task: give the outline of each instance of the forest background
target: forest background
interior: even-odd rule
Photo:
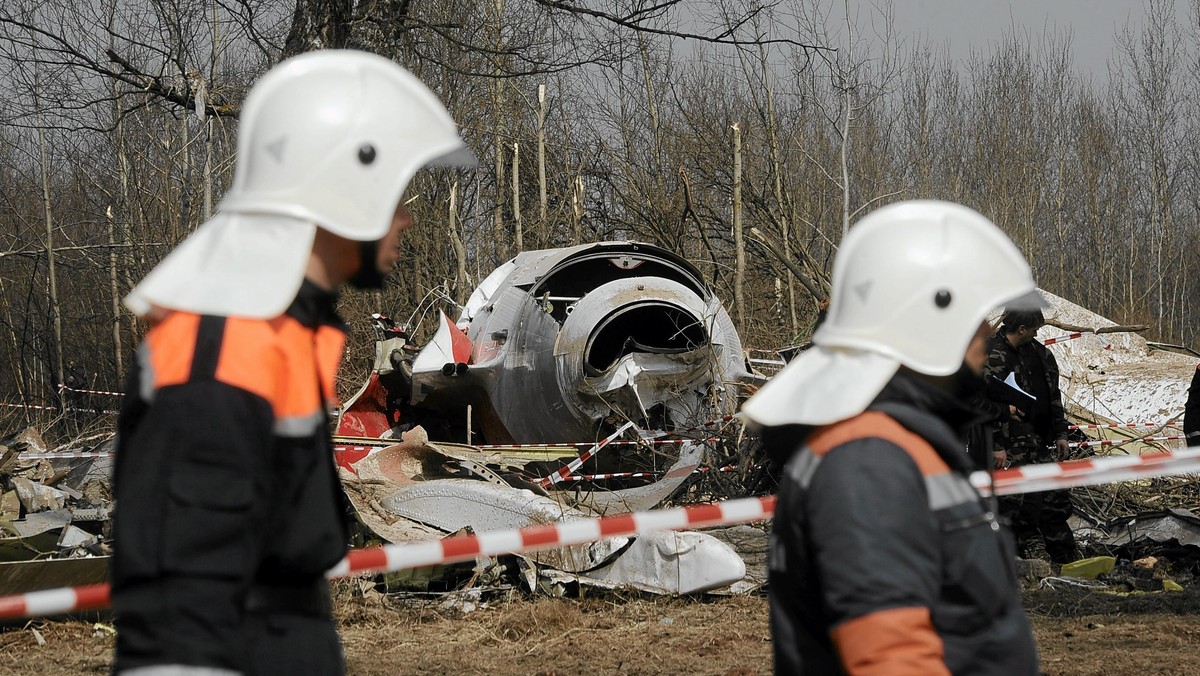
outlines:
[[[432,334],[438,308],[453,315],[484,275],[520,251],[615,239],[646,241],[680,252],[699,268],[729,308],[748,348],[771,349],[804,340],[827,289],[832,258],[844,233],[866,212],[898,199],[939,198],[967,204],[997,221],[1031,260],[1039,286],[1124,324],[1149,324],[1148,339],[1198,348],[1200,328],[1193,306],[1200,287],[1200,2],[1147,1],[1141,25],[1117,30],[1115,56],[1104,71],[1078,72],[1069,34],[1008,35],[990,50],[953,61],[941,47],[896,36],[890,4],[859,12],[830,0],[217,0],[4,0],[0,13],[0,394],[5,414],[33,419],[59,404],[63,379],[102,390],[117,390],[145,327],[118,300],[179,241],[213,213],[233,174],[238,106],[255,78],[286,56],[323,47],[358,47],[388,56],[413,71],[443,99],[481,163],[479,169],[425,171],[409,189],[417,226],[405,238],[398,283],[377,294],[348,292],[341,303],[357,332],[342,375],[344,392],[361,380],[372,360],[367,315],[378,311],[410,324],[418,339]]]

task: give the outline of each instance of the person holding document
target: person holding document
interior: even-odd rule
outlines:
[[[1059,387],[1059,369],[1053,354],[1036,339],[1037,332],[1045,323],[1042,311],[1035,309],[1008,309],[1002,315],[1000,327],[988,341],[988,359],[984,372],[988,382],[987,396],[993,402],[1010,408],[1012,415],[997,425],[996,436],[997,447],[1003,449],[1005,466],[1058,462],[1066,459],[1071,450],[1067,438],[1069,429]],[[1079,558],[1074,537],[1067,522],[1073,510],[1068,490],[1058,490],[1008,496],[1000,499],[1001,516],[1010,520],[1021,558],[1046,558],[1057,564],[1067,563]]]

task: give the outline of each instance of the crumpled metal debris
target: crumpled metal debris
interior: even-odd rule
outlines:
[[[30,428],[0,442],[0,594],[4,595],[101,582],[106,578],[109,547],[106,541],[106,526],[112,510],[108,481],[111,459],[99,457],[62,459],[53,462],[45,458],[26,458],[25,454],[50,453],[38,430]]]
[[[1113,520],[1105,525],[1105,529],[1110,535],[1101,541],[1110,546],[1120,546],[1148,542],[1163,544],[1174,542],[1189,546],[1200,546],[1200,517],[1186,509],[1177,508],[1168,510],[1142,513]]]
[[[608,502],[596,509],[576,493],[558,492],[549,495],[536,486],[513,486],[506,477],[489,468],[478,451],[430,442],[419,426],[404,433],[399,443],[354,462],[352,471],[341,467],[342,481],[363,522],[378,535],[393,542],[428,539],[468,528],[475,532],[512,529],[596,517],[601,508],[616,511],[647,508],[659,503],[687,477],[700,461],[700,447],[686,449],[667,475],[671,479],[622,492],[628,499]],[[618,538],[521,554],[517,570],[530,590],[555,589],[557,584],[543,582],[561,572],[567,580],[605,587],[625,587],[659,594],[689,594],[728,586],[745,578],[746,566],[734,548],[710,535],[696,532],[665,532]]]

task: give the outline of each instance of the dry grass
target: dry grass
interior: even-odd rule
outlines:
[[[704,599],[673,599],[617,594],[591,594],[581,599],[528,598],[506,592],[475,600],[474,611],[461,611],[467,595],[384,597],[345,583],[337,587],[337,615],[350,674],[388,676],[415,674],[533,674],[542,676],[584,674],[701,674],[746,676],[771,673],[771,653],[765,596]],[[1200,674],[1200,605],[1194,592],[1125,596],[1045,591],[1027,595],[1045,674],[1055,676],[1094,674]],[[0,673],[17,675],[104,674],[111,666],[112,635],[102,624],[98,630],[92,621],[36,621],[0,630]]]

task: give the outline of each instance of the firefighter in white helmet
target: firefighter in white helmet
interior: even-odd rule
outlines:
[[[1040,305],[1029,266],[1011,241],[984,216],[959,204],[911,200],[876,209],[851,228],[835,258],[829,316],[813,336],[814,347],[798,356],[743,406],[743,415],[761,429],[769,453],[786,464],[779,492],[769,553],[771,623],[777,674],[1038,674],[1038,657],[1018,592],[1011,539],[995,519],[995,509],[967,481],[972,468],[961,435],[978,417],[964,402],[982,386],[988,313],[999,306]]]
[[[455,124],[436,96],[407,71],[385,58],[356,51],[326,51],[297,56],[276,66],[256,82],[242,107],[235,181],[216,214],[166,257],[125,299],[126,306],[149,322],[119,417],[114,486],[116,501],[111,592],[118,634],[114,671],[131,674],[342,673],[344,668],[324,573],[344,556],[347,542],[345,502],[334,469],[326,413],[335,402],[334,382],[347,331],[334,306],[342,283],[377,289],[395,264],[400,233],[412,224],[401,198],[414,172],[427,165],[473,165]]]

